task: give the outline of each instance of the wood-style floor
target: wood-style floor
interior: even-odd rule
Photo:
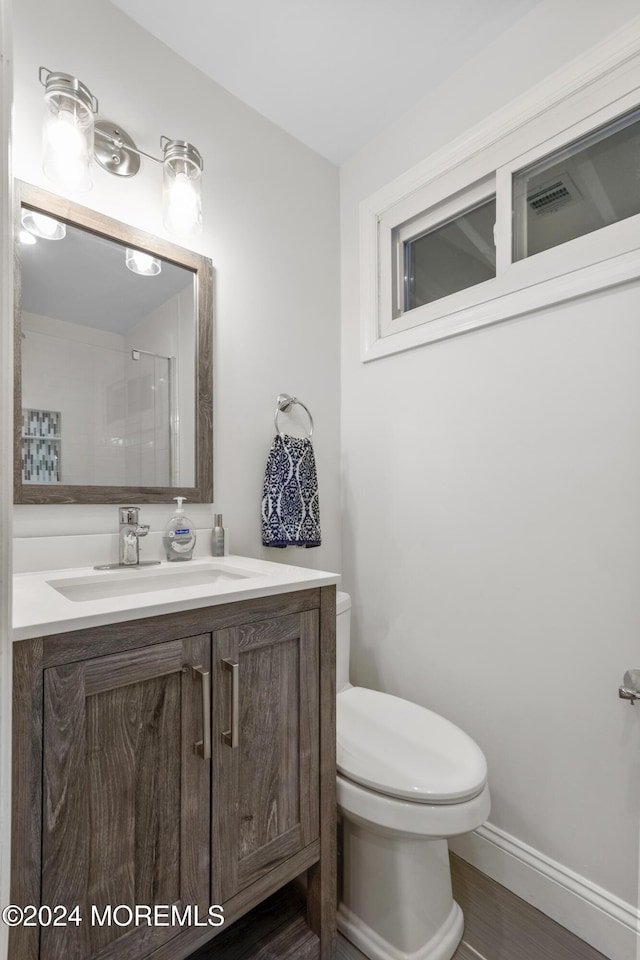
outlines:
[[[602,954],[532,906],[458,857],[450,855],[454,897],[462,909],[465,919],[465,930],[463,940],[453,960],[524,960],[608,960]]]

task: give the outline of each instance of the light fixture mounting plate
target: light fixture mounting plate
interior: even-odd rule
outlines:
[[[100,121],[95,124],[94,154],[97,162],[107,171],[117,176],[128,177],[134,176],[140,168],[140,160],[135,143],[129,135],[121,128],[110,122]]]

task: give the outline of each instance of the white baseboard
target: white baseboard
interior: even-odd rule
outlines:
[[[640,912],[636,906],[631,905],[501,830],[488,823],[472,833],[451,839],[449,845],[451,851],[556,921],[612,960],[637,960],[640,955]]]

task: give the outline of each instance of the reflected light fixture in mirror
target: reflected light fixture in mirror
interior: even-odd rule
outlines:
[[[39,238],[49,240],[56,240],[63,239],[66,235],[66,225],[62,222],[53,218],[29,209],[23,208],[21,215],[21,222],[23,230],[34,239],[27,240],[22,238],[24,242],[30,243],[35,242],[35,238]]]
[[[147,253],[127,247],[125,260],[127,268],[134,273],[145,277],[156,276],[161,272],[161,261],[157,258]]]
[[[50,181],[65,191],[85,190],[91,187],[91,160],[95,159],[103,169],[116,176],[131,177],[139,171],[141,157],[163,165],[163,221],[167,229],[182,236],[199,233],[202,227],[201,180],[204,160],[197,149],[187,141],[175,140],[162,136],[159,141],[164,155],[159,158],[138,149],[131,137],[118,126],[108,122],[94,122],[99,103],[86,86],[73,76],[39,67],[39,81],[45,88],[45,120],[43,128],[43,170]]]

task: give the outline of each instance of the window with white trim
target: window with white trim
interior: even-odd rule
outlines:
[[[365,361],[454,335],[640,277],[640,34],[635,55],[619,69],[594,65],[587,81],[575,82],[573,96],[549,86],[545,111],[531,96],[529,103],[530,122],[523,122],[523,111],[514,101],[511,125],[496,115],[488,132],[480,127],[361,203],[362,357]],[[464,155],[459,146],[477,141],[482,145]]]

